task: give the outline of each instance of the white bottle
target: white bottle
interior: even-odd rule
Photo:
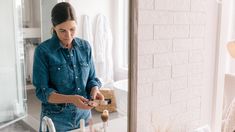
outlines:
[[[85,132],[85,120],[84,119],[80,119],[80,132]]]

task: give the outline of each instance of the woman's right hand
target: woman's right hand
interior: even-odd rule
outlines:
[[[89,106],[88,103],[89,100],[83,97],[84,96],[76,95],[72,95],[70,99],[71,99],[71,103],[72,103],[77,107],[81,109],[88,109],[86,110],[91,109],[94,107]]]
[[[77,107],[81,109],[92,109],[93,107],[88,105],[88,101],[90,101],[82,96],[78,95],[69,95],[59,94],[55,92],[54,92],[49,96],[48,101],[50,103],[71,103],[75,105]]]

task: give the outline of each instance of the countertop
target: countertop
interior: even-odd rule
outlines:
[[[108,123],[107,132],[127,132],[127,117],[119,117],[121,118],[112,119],[114,120],[109,120]],[[98,123],[93,125],[93,129],[102,127],[103,125],[103,123]],[[70,131],[71,132],[81,132],[79,131],[81,130],[78,129]],[[86,127],[86,131],[84,132],[90,132],[89,127],[90,126]]]

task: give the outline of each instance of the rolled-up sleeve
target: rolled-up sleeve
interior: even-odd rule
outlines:
[[[89,56],[89,63],[90,69],[87,83],[86,88],[89,94],[90,92],[92,87],[97,86],[98,86],[99,89],[102,85],[101,81],[96,77],[96,73],[94,64],[93,59],[91,54],[91,50],[90,49]]]
[[[36,88],[36,95],[42,102],[43,103],[48,103],[48,97],[49,97],[51,93],[56,92],[53,88],[49,88],[48,84],[49,80],[49,75],[48,62],[46,58],[46,49],[43,47],[39,45],[35,50],[34,56],[33,71],[33,84]]]

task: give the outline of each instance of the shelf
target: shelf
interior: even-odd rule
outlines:
[[[41,36],[41,32],[40,28],[23,28],[23,38],[40,38]]]

